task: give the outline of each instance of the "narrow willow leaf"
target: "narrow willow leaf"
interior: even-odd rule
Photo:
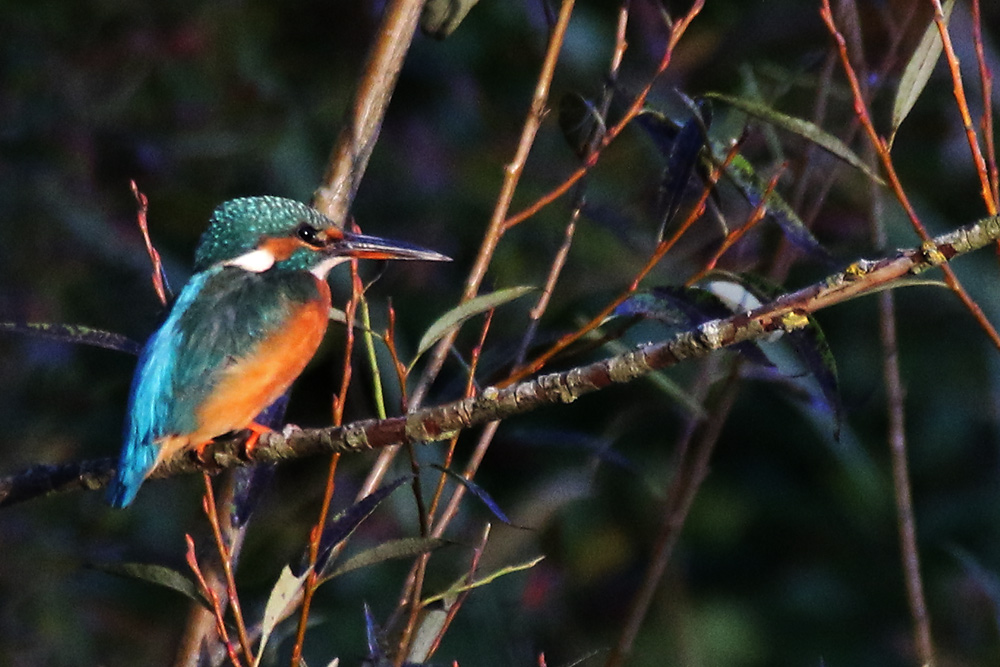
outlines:
[[[522,527],[512,523],[499,506],[492,498],[481,486],[450,469],[435,464],[433,467],[443,472],[461,484],[483,503],[498,520],[507,525],[514,527]]]
[[[380,645],[380,640],[381,630],[372,613],[369,606],[366,601],[363,605],[368,653],[365,663],[380,667],[383,663],[384,656]]]
[[[319,572],[323,572],[332,551],[335,546],[349,537],[363,521],[367,519],[384,500],[400,486],[411,479],[410,475],[399,478],[388,484],[381,487],[356,503],[352,505],[329,520],[321,536],[319,548],[315,566]]]
[[[710,125],[712,116],[710,103],[701,99],[697,104],[691,101],[692,116],[681,128],[671,148],[661,184],[659,204],[657,214],[661,222],[656,240],[662,241],[664,233],[680,207],[683,196],[694,173],[701,152],[707,141],[706,130]]]
[[[32,336],[42,337],[68,343],[89,345],[126,353],[134,355],[138,355],[141,349],[140,344],[120,334],[94,329],[85,326],[48,323],[28,323],[0,322],[0,331],[7,331]]]
[[[195,582],[176,570],[162,565],[137,563],[111,563],[107,564],[94,564],[90,566],[94,569],[125,578],[140,580],[173,590],[202,605],[208,610],[212,608],[201,592],[200,588]]]
[[[254,667],[258,666],[263,655],[266,644],[278,623],[285,618],[289,606],[298,595],[311,571],[307,570],[299,575],[293,573],[291,567],[286,565],[283,569],[271,591],[268,598],[261,623],[261,635]]]
[[[430,326],[421,339],[418,345],[418,349],[410,368],[420,356],[436,343],[473,316],[490,310],[521,297],[535,289],[530,286],[519,286],[504,289],[478,296],[465,302],[450,310],[440,317]]]
[[[673,329],[689,329],[714,319],[725,318],[740,310],[749,310],[722,296],[715,294],[713,290],[700,287],[674,286],[659,286],[648,291],[636,293],[614,311],[614,315],[637,315],[662,322]],[[746,341],[736,344],[733,348],[755,363],[765,366],[771,366],[768,359],[754,342]]]
[[[842,401],[840,396],[838,374],[835,359],[819,324],[812,316],[807,316],[806,324],[785,334],[791,348],[804,368],[817,382],[820,392],[819,400],[834,416],[834,436],[839,439],[842,414]],[[713,281],[713,290],[717,295],[728,284],[733,293],[728,297],[741,299],[740,309],[753,309],[783,293],[781,286],[770,282],[759,276],[739,275],[718,271],[710,275],[721,278]]]
[[[776,192],[772,191],[766,200],[765,207],[768,215],[780,228],[787,239],[798,247],[828,262],[832,261],[830,254],[818,241],[790,205]],[[747,160],[738,154],[725,171],[726,178],[733,182],[750,205],[756,207],[761,201],[767,186]]]
[[[456,597],[460,593],[474,589],[490,583],[503,576],[532,568],[543,560],[546,556],[539,556],[526,562],[502,568],[470,583],[464,583],[453,586],[441,593],[428,597],[421,601],[421,605],[425,607],[435,602],[445,600]]]
[[[880,185],[885,185],[884,181],[874,172],[846,145],[839,139],[823,130],[811,122],[779,112],[761,103],[719,93],[707,93],[703,97],[719,100],[761,120],[803,137],[819,146],[860,171]]]
[[[349,558],[342,564],[323,577],[322,582],[349,572],[393,559],[407,558],[430,552],[451,543],[447,540],[439,538],[402,538],[382,543],[370,549],[365,550]]]
[[[605,130],[605,123],[593,102],[576,93],[568,93],[561,98],[559,104],[558,123],[565,139],[576,155],[581,159],[586,156],[590,145],[596,134],[602,135]]]
[[[669,156],[680,129],[678,124],[662,113],[653,109],[645,108],[635,117],[634,122],[644,129],[653,141],[660,152],[665,158]]]
[[[788,332],[788,340],[798,357],[817,381],[826,405],[834,415],[834,438],[839,441],[842,418],[842,403],[839,391],[839,382],[836,361],[823,332],[818,323],[812,316],[807,316],[808,324],[803,328]]]
[[[405,665],[424,665],[430,656],[431,650],[437,643],[438,638],[445,628],[450,613],[443,607],[428,609],[424,609],[421,615],[419,625],[413,634],[413,638]]]
[[[889,144],[891,145],[899,128],[912,109],[927,84],[943,48],[941,37],[936,24],[932,18],[915,50],[903,71],[894,101],[892,117],[892,124]],[[946,0],[942,5],[945,23],[949,21],[955,0]]]
[[[976,584],[979,591],[985,594],[993,608],[994,623],[1000,628],[1000,578],[996,571],[986,567],[969,552],[957,546],[952,546],[946,549],[962,566],[967,578]]]
[[[428,0],[423,8],[420,19],[420,26],[424,33],[438,39],[443,39],[449,36],[458,26],[478,0]]]

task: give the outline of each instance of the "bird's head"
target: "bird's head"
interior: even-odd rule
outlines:
[[[294,200],[271,196],[261,196],[230,200],[219,206],[213,213],[208,227],[200,239],[195,255],[195,271],[202,271],[219,264],[239,267],[257,273],[273,269],[308,271],[323,279],[332,267],[351,258],[445,261],[450,259],[439,253],[403,243],[348,232],[313,208]]]

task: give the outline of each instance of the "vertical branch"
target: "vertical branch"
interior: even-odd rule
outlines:
[[[538,325],[547,308],[566,263],[575,234],[577,224],[586,202],[586,180],[580,179],[569,220],[564,230],[563,242],[555,254],[539,298],[530,311],[528,326],[522,338],[513,366],[520,366],[524,361],[535,336]],[[630,6],[630,0],[623,0],[619,9],[616,37],[610,65],[601,100],[596,109],[597,118],[583,154],[585,162],[599,147],[603,139],[603,131],[616,87],[620,67],[627,47],[626,36]]]
[[[500,240],[505,230],[504,222],[529,153],[546,112],[549,91],[574,5],[574,0],[563,0],[557,20],[551,34],[532,100],[514,156],[504,170],[504,180],[475,262],[466,281],[461,301],[466,301],[476,296]],[[428,363],[413,396],[412,407],[419,407],[432,380],[439,373],[447,354],[457,335],[456,331],[441,339],[430,355]]]
[[[329,464],[327,481],[318,519],[310,534],[308,569],[309,573],[303,588],[302,603],[295,643],[292,654],[291,667],[299,667],[312,599],[319,584],[319,579],[315,567],[335,488],[335,476],[340,456],[339,452],[333,455]],[[357,270],[357,260],[351,260],[350,264],[352,288],[352,295],[345,308],[346,320],[346,328],[341,386],[338,393],[334,398],[333,415],[333,426],[339,426],[343,420],[343,412],[347,394],[352,378],[352,368],[351,361],[354,344],[354,325],[358,304],[362,295],[362,286]]]
[[[980,80],[983,114],[981,121],[981,131],[983,135],[989,172],[989,180],[994,202],[1000,202],[1000,174],[997,166],[993,124],[992,101],[993,77],[986,63],[982,32],[982,24],[979,0],[973,0],[971,6],[973,29],[973,41],[976,54]]]
[[[331,157],[321,185],[314,193],[313,205],[333,220],[339,222],[345,221],[379,135],[382,122],[406,54],[412,42],[424,0],[389,0],[376,38],[368,55],[364,71]]]
[[[883,381],[887,396],[886,407],[888,427],[887,433],[891,462],[902,568],[913,625],[913,638],[920,664],[929,667],[935,663],[929,616],[925,599],[919,563],[919,555],[907,457],[907,441],[905,425],[905,395],[899,361],[899,350],[894,295],[888,290],[879,295],[879,335],[883,361]],[[881,250],[886,247],[888,240],[883,220],[884,215],[881,191],[874,183],[869,183],[871,237],[874,245]],[[865,148],[865,160],[873,167],[876,162],[876,146],[869,144]],[[853,36],[855,43],[861,45],[860,29]],[[862,81],[867,80],[866,71],[862,70]]]
[[[919,555],[916,538],[916,524],[914,515],[908,468],[904,408],[905,397],[899,368],[897,330],[895,321],[894,298],[891,289],[879,294],[880,339],[883,350],[883,378],[887,393],[888,430],[901,554],[908,600],[913,621],[915,642],[920,664],[929,667],[935,664],[929,617],[921,579]]]
[[[216,590],[208,584],[199,566],[195,550],[194,541],[190,535],[186,535],[187,551],[187,563],[198,581],[200,588],[212,605],[217,633],[225,647],[227,656],[234,667],[242,667],[242,663],[239,658],[235,647],[229,639],[224,620],[224,610]]]
[[[931,0],[935,12],[934,20],[940,34],[953,85],[953,94],[960,114],[972,157],[980,180],[982,198],[990,215],[997,215],[998,205],[993,193],[986,164],[981,151],[965,93],[960,68],[960,64],[951,41],[940,0]]]
[[[466,301],[476,296],[487,269],[504,230],[503,223],[532,145],[545,113],[549,90],[575,0],[563,0],[558,19],[550,38],[530,109],[524,124],[520,140],[512,162],[506,166],[503,184],[475,263],[468,276],[461,301]],[[441,339],[428,356],[427,365],[413,393],[409,408],[416,409],[421,405],[431,384],[441,369],[458,333],[457,329]],[[398,445],[383,449],[358,493],[359,498],[369,495],[378,485],[398,451]]]
[[[709,418],[701,422],[691,422],[678,447],[680,454],[676,475],[672,482],[662,516],[659,530],[643,580],[631,603],[625,625],[604,667],[623,667],[628,657],[667,567],[694,499],[709,470],[709,462],[718,438],[737,397],[740,385],[738,376],[740,364],[738,359],[734,364]],[[700,382],[706,382],[710,373],[705,372]],[[699,392],[704,394],[708,386],[702,385]],[[693,448],[689,449],[690,442],[694,442]]]
[[[235,581],[231,546],[226,543],[219,520],[216,501],[212,488],[211,476],[204,472],[203,477],[206,491],[203,500],[203,510],[211,525],[225,580],[227,594],[231,611],[236,624],[239,641],[244,657],[248,664],[252,664],[254,659],[243,616]]]

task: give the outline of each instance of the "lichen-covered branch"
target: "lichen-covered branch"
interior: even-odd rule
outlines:
[[[224,469],[256,462],[275,462],[323,453],[364,451],[406,442],[432,442],[447,439],[461,430],[532,411],[541,406],[568,403],[613,384],[622,384],[690,358],[697,358],[743,341],[760,339],[772,332],[793,330],[806,325],[808,314],[893,284],[902,278],[933,268],[1000,238],[1000,216],[984,219],[882,260],[860,260],[820,282],[781,297],[754,310],[705,323],[663,342],[645,345],[630,352],[559,373],[548,374],[504,388],[487,387],[477,396],[383,420],[364,420],[336,428],[299,430],[263,434],[249,459],[242,454],[242,440],[233,437],[213,444],[204,453],[205,463],[186,456],[167,461],[153,472],[154,479],[218,468]],[[112,458],[53,466],[37,466],[0,480],[0,507],[56,492],[103,487],[115,471]]]

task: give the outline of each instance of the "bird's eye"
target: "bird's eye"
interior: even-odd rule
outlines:
[[[299,226],[296,231],[297,238],[308,245],[319,248],[324,246],[325,243],[318,230],[307,223],[303,222]]]

